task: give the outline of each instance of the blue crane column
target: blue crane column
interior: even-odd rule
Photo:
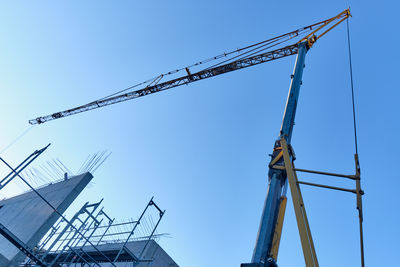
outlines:
[[[270,169],[268,174],[269,182],[268,189],[260,224],[256,243],[252,259],[253,266],[261,266],[263,267],[276,266],[275,260],[270,257],[275,228],[277,221],[278,213],[280,206],[280,199],[285,190],[283,190],[287,181],[286,173],[282,170]],[[307,52],[308,48],[307,42],[303,42],[299,44],[299,49],[293,74],[291,77],[291,82],[279,138],[275,143],[274,150],[271,161],[277,156],[280,146],[280,140],[283,136],[290,145],[299,94],[301,84],[306,52]],[[276,165],[284,165],[283,158],[276,163]]]

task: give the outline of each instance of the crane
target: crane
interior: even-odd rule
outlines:
[[[269,183],[256,242],[251,263],[243,263],[241,267],[276,267],[278,251],[287,199],[286,192],[289,185],[292,196],[306,266],[315,267],[319,266],[299,186],[300,182],[297,179],[296,171],[301,170],[294,167],[293,162],[295,157],[291,142],[293,128],[306,54],[321,37],[350,17],[350,10],[346,9],[333,17],[279,36],[199,62],[190,66],[162,74],[147,81],[123,90],[117,93],[77,107],[29,120],[29,124],[41,124],[53,120],[133,99],[156,93],[173,88],[241,69],[257,65],[293,55],[297,55],[284,114],[279,136],[274,145],[268,172]],[[357,184],[357,190],[346,190],[357,194],[357,206],[359,210],[360,226],[360,233],[362,233],[362,218],[361,197],[363,193],[360,186],[358,158],[356,154],[356,175],[335,175],[355,180]],[[213,65],[192,73],[193,68],[217,60],[221,61]],[[185,75],[165,81],[163,79],[180,71],[186,72]],[[320,174],[333,175],[328,173],[314,171],[302,170]],[[278,47],[292,40],[292,44],[281,47]],[[315,185],[322,187],[343,190],[326,186]],[[133,90],[136,86],[142,86],[142,88]]]

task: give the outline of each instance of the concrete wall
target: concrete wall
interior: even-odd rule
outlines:
[[[155,241],[152,241],[153,243],[147,250],[145,254],[145,258],[149,258],[154,259],[150,264],[149,262],[147,266],[156,267],[179,267],[173,259],[164,251],[162,247],[158,245]]]
[[[152,262],[143,262],[136,266],[141,267],[179,267],[170,256],[153,240],[150,241],[143,254],[142,259],[152,259]],[[131,242],[127,244],[128,249],[133,252],[139,257],[139,254],[145,244],[145,241],[138,241],[136,242]]]
[[[38,243],[56,221],[59,217],[44,201],[37,196],[37,194],[31,191],[2,201],[0,201],[0,223],[6,227],[25,243],[32,248]],[[85,173],[81,175],[74,176],[66,180],[38,189],[38,192],[42,195],[61,213],[65,211],[91,180],[94,177],[89,173]],[[2,236],[0,236],[0,266],[17,266],[26,256]]]
[[[162,249],[158,243],[151,239],[142,256],[142,259],[151,260],[153,261],[149,262],[142,262],[136,265],[132,262],[118,262],[114,264],[118,267],[126,267],[130,266],[139,267],[179,267],[171,257]],[[139,257],[142,250],[146,243],[146,241],[131,241],[126,244],[126,247],[137,257]],[[107,244],[103,244],[96,247],[101,251],[119,250],[122,246],[122,243],[111,243]],[[110,263],[99,263],[103,267],[107,267],[112,266]],[[84,250],[87,251],[94,251],[93,247],[85,247]],[[76,264],[75,266],[80,266],[80,264]]]

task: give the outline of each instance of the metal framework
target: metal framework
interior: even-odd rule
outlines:
[[[14,169],[0,156],[0,161],[12,170],[8,174],[0,180],[0,190],[4,188],[8,184],[16,177],[19,176],[20,178],[20,173],[27,167],[51,145],[49,143],[47,146],[41,149],[35,151],[26,158]],[[46,263],[41,260],[35,255],[34,251],[21,240],[5,226],[0,223],[0,234],[12,244],[25,254],[28,258],[39,266],[46,266]],[[26,181],[21,177],[21,178],[26,184]]]
[[[156,233],[157,228],[165,212],[159,208],[152,198],[146,206],[138,220],[131,220],[124,222],[117,222],[108,215],[101,206],[102,201],[90,204],[87,202],[81,208],[67,223],[64,219],[60,218],[57,223],[53,226],[34,249],[28,249],[30,256],[22,266],[70,266],[74,264],[93,266],[102,266],[101,263],[107,263],[115,266],[119,262],[131,262],[136,264],[142,262],[151,262],[153,259],[147,259],[143,257],[150,241],[158,238],[163,235]],[[139,253],[130,250],[127,244],[134,241],[143,243]],[[159,214],[155,222],[152,215]],[[149,208],[154,207],[152,214],[149,214]],[[71,227],[72,223],[75,227]]]
[[[16,177],[38,157],[51,145],[49,143],[47,146],[41,149],[35,151],[31,154],[16,167],[15,169],[11,168],[11,171],[4,177],[0,180],[0,190],[2,189]],[[0,161],[6,165],[9,166],[9,164],[1,157],[0,156]]]
[[[361,181],[359,163],[357,154],[354,155],[355,163],[355,174],[353,175],[342,174],[319,171],[297,168],[295,167],[293,162],[296,158],[292,147],[286,143],[286,141],[283,137],[280,142],[281,146],[282,156],[284,160],[284,166],[280,165],[271,165],[270,168],[277,170],[286,171],[291,190],[291,194],[302,245],[306,266],[319,266],[318,263],[312,238],[303,200],[300,189],[300,185],[306,185],[329,189],[352,193],[356,195],[356,200],[359,220],[360,234],[361,262],[361,266],[365,266],[364,259],[363,236],[363,225],[362,196],[364,192],[361,188],[360,179]],[[301,181],[298,181],[297,172],[309,173],[328,176],[343,178],[355,181],[355,189],[345,188]]]
[[[0,223],[0,234],[28,257],[23,266],[69,266],[72,264],[76,264],[92,266],[100,266],[99,262],[106,262],[114,266],[116,262],[127,261],[136,263],[153,261],[150,259],[144,259],[143,256],[150,241],[159,238],[163,234],[157,234],[156,230],[166,210],[161,210],[152,197],[148,204],[137,221],[131,220],[127,222],[118,223],[107,214],[100,206],[103,200],[93,204],[85,203],[81,209],[69,220],[65,216],[61,214],[34,188],[21,175],[22,171],[48,148],[50,144],[45,147],[34,152],[25,159],[15,168],[11,167],[1,156],[0,160],[12,171],[0,180],[0,189],[2,189],[16,177],[18,177],[60,216],[59,220],[51,228],[38,245],[33,248],[29,246],[5,226]],[[137,255],[127,247],[128,242],[139,241],[144,242],[141,250]],[[103,251],[101,246],[110,243],[116,244],[118,249]],[[153,213],[157,214],[158,218],[154,221],[148,210],[153,206]]]

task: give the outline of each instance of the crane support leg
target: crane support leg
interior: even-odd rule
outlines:
[[[280,241],[282,230],[284,219],[287,201],[287,197],[285,196],[281,196],[280,206],[279,210],[277,224],[276,222],[275,232],[272,243],[271,254],[272,258],[276,260],[278,255]]]
[[[317,267],[319,266],[316,254],[312,237],[306,213],[303,200],[298,182],[297,176],[295,171],[289,150],[286,140],[282,137],[281,143],[286,172],[291,194],[296,217],[299,232],[305,261],[307,267]]]

